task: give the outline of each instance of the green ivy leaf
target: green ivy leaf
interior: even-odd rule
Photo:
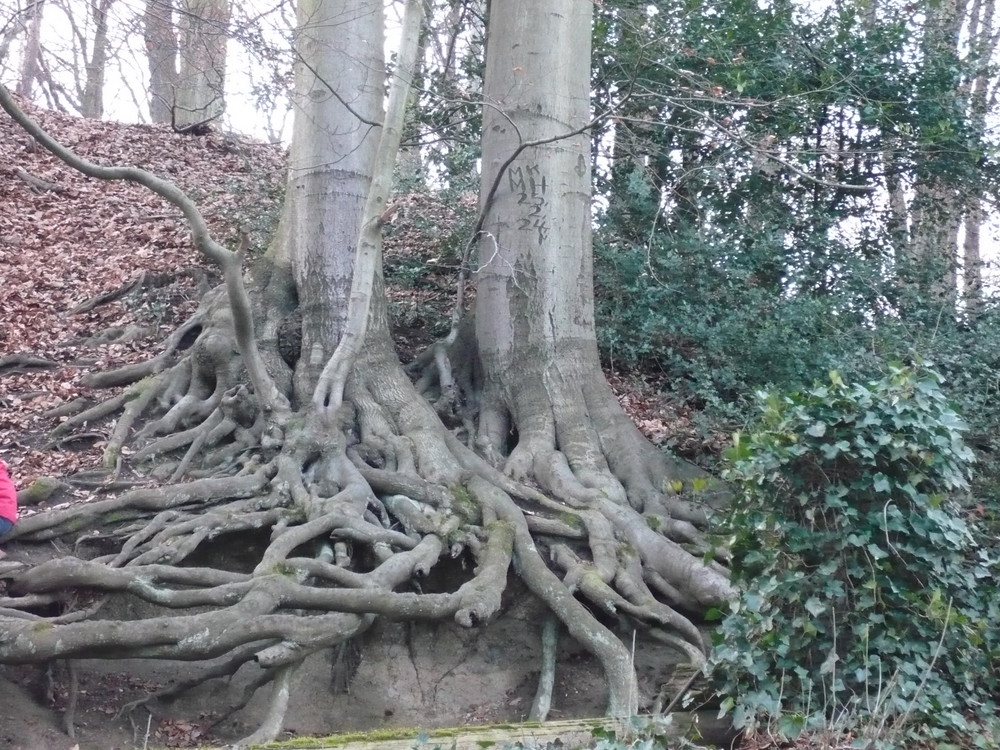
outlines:
[[[721,702],[718,718],[724,718],[735,706],[735,700],[731,697],[726,696]]]
[[[841,660],[840,659],[835,650],[831,649],[821,665],[819,670],[820,674],[830,674],[835,670],[837,662]]]
[[[823,437],[826,433],[827,425],[820,421],[816,421],[804,431],[809,435],[815,437]]]
[[[892,489],[892,485],[888,477],[883,473],[879,472],[875,474],[873,481],[873,487],[876,492],[885,493],[890,493]]]
[[[816,597],[814,596],[808,598],[804,604],[805,607],[815,618],[822,614],[827,610],[827,606]]]
[[[806,718],[804,714],[798,713],[792,714],[783,714],[780,718],[778,724],[778,731],[786,738],[793,741],[800,736],[806,727]]]
[[[880,560],[888,557],[888,553],[886,552],[877,545],[873,543],[868,545],[867,546],[867,550],[874,560]]]

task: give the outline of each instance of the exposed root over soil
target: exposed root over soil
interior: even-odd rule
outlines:
[[[147,658],[206,662],[203,680],[244,670],[254,673],[245,699],[261,688],[270,690],[270,703],[244,745],[275,738],[287,712],[290,678],[305,659],[359,637],[381,616],[393,620],[452,621],[471,629],[496,617],[510,581],[516,577],[551,612],[550,640],[562,630],[598,659],[607,683],[607,713],[626,717],[638,709],[639,691],[628,635],[640,630],[673,648],[697,668],[707,650],[697,625],[704,609],[722,604],[730,594],[724,556],[703,533],[712,493],[678,495],[674,482],[692,478],[691,470],[650,446],[625,416],[603,378],[592,342],[566,341],[558,357],[540,351],[512,389],[510,376],[480,382],[474,352],[437,349],[415,385],[404,372],[391,345],[379,271],[381,215],[397,141],[378,149],[388,168],[377,169],[359,244],[346,328],[335,353],[306,351],[283,322],[294,309],[295,281],[280,259],[268,256],[254,268],[254,284],[245,288],[241,252],[233,253],[212,240],[195,205],[174,186],[141,170],[100,167],[80,159],[35,129],[33,135],[74,167],[101,179],[127,179],[145,185],[184,210],[199,248],[223,270],[224,286],[207,294],[195,314],[170,335],[162,353],[139,365],[93,375],[91,386],[125,385],[124,392],[67,417],[56,439],[77,437],[116,417],[103,459],[110,478],[154,462],[165,485],[132,489],[116,497],[33,515],[18,525],[13,537],[23,543],[72,540],[74,553],[31,567],[4,569],[10,592],[0,600],[0,663],[13,664],[84,658]],[[106,599],[123,594],[162,608],[162,614],[136,619],[100,618]],[[431,573],[448,558],[466,562],[465,576],[446,590],[424,589]],[[544,715],[553,677],[550,663],[541,672],[535,712]],[[241,561],[211,554],[223,539],[249,548]],[[401,115],[407,91],[394,88],[387,116]],[[189,690],[203,681],[194,680],[171,690]],[[248,541],[265,538],[258,552]]]
[[[638,499],[608,466],[587,488],[559,450],[539,449],[525,471],[523,450],[512,453],[517,471],[500,471],[445,427],[429,403],[417,395],[386,341],[368,345],[350,380],[337,424],[296,413],[266,420],[243,381],[236,346],[208,302],[196,315],[201,334],[179,361],[130,387],[119,427],[159,414],[139,431],[137,459],[154,456],[173,462],[171,484],[26,518],[15,533],[24,542],[79,536],[77,553],[10,575],[16,594],[0,601],[5,636],[0,643],[0,661],[14,663],[85,657],[223,660],[206,671],[204,680],[248,666],[258,670],[257,687],[270,686],[273,702],[259,739],[280,727],[289,670],[313,653],[344,643],[371,625],[374,616],[420,620],[448,618],[472,628],[497,613],[509,574],[515,572],[550,609],[562,628],[599,658],[608,680],[610,714],[634,713],[638,694],[629,650],[614,630],[641,628],[699,664],[706,649],[695,622],[702,608],[719,604],[727,593],[722,569],[701,563],[707,547],[696,528],[698,507],[654,491],[648,478]],[[222,559],[211,565],[193,563],[219,539],[264,534],[270,539],[254,565],[235,570]],[[166,615],[137,621],[93,620],[104,595],[123,592],[170,610]],[[469,578],[451,592],[422,592],[420,585],[441,558],[469,559]],[[89,591],[89,605],[72,604],[71,592]],[[118,440],[108,445],[110,463],[118,462]]]

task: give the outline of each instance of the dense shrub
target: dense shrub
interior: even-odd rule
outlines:
[[[936,320],[933,326],[908,325],[903,321],[894,321],[892,325],[884,324],[877,332],[877,354],[890,358],[908,351],[919,352],[921,356],[935,363],[935,368],[944,378],[943,387],[950,401],[970,426],[965,440],[977,451],[977,462],[973,485],[990,516],[996,511],[994,498],[1000,497],[1000,311],[995,300],[991,300],[976,321]]]
[[[628,244],[602,231],[595,247],[595,273],[598,341],[605,359],[612,366],[638,367],[650,373],[659,372],[674,391],[698,407],[710,406],[718,416],[741,420],[755,391],[765,386],[786,389],[810,382],[864,346],[870,332],[864,330],[864,315],[852,311],[851,295],[809,294],[787,295],[765,281],[757,251],[721,258],[719,246],[703,238],[684,236],[652,237],[647,245]]]
[[[799,729],[837,714],[880,716],[922,730],[968,732],[967,719],[990,706],[997,686],[998,604],[994,575],[998,566],[979,531],[975,507],[966,498],[972,452],[961,439],[965,426],[947,402],[938,375],[925,367],[892,366],[882,380],[849,385],[834,371],[828,384],[787,395],[764,395],[760,428],[751,435],[737,435],[729,455],[728,476],[738,491],[728,519],[734,550],[734,577],[742,592],[721,624],[712,658],[716,676],[737,724],[746,728],[761,720],[779,720],[784,730]]]

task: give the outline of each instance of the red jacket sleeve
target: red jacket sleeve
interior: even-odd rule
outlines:
[[[18,516],[17,493],[14,485],[8,473],[6,465],[0,460],[0,516],[14,522],[16,521]]]

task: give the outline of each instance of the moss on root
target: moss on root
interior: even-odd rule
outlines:
[[[68,485],[57,478],[45,476],[36,479],[18,493],[18,501],[21,506],[30,507],[44,502],[50,499],[56,492],[68,487]]]
[[[464,484],[455,484],[450,489],[454,503],[455,511],[465,518],[469,523],[476,523],[481,520],[481,515],[479,505],[471,491]]]
[[[363,731],[348,732],[322,737],[299,737],[258,746],[258,750],[307,750],[311,748],[330,748],[355,743],[371,744],[375,746],[381,742],[405,740],[413,740],[415,746],[423,746],[432,747],[436,741],[454,739],[460,735],[493,732],[516,732],[528,729],[536,729],[542,725],[538,722],[526,722],[522,723],[506,723],[473,727],[453,727],[432,729],[400,728],[388,728]]]

